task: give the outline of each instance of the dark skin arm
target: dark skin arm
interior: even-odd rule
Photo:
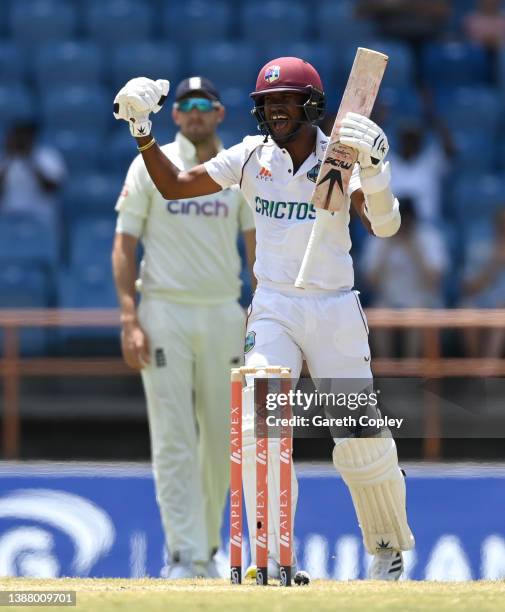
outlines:
[[[243,232],[247,264],[247,268],[251,279],[251,285],[253,292],[256,290],[256,286],[257,282],[255,277],[253,271],[256,255],[256,232],[253,228],[253,230],[248,230]]]
[[[374,235],[370,222],[365,213],[365,198],[363,193],[360,188],[352,193],[351,198],[351,204],[355,212],[361,220],[364,226],[370,235]]]
[[[208,174],[203,164],[194,167],[188,171],[180,171],[162,152],[156,144],[142,153],[143,159],[150,176],[162,196],[168,199],[188,198],[215,193],[221,191],[221,187]],[[365,199],[362,190],[356,190],[351,196],[351,203],[369,233],[373,234],[370,223],[364,212]],[[151,141],[152,135],[136,139],[139,147],[146,145]]]
[[[187,171],[180,171],[163,153],[157,143],[145,151],[141,153],[146,167],[150,176],[161,195],[167,199],[183,199],[216,193],[222,190],[221,186],[210,177],[203,164],[198,165]],[[152,140],[152,135],[136,139],[139,147],[146,145]]]

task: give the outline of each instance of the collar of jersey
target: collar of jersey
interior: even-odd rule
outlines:
[[[182,158],[188,161],[195,161],[196,157],[196,148],[193,143],[180,132],[176,133],[175,141],[178,143],[181,155]],[[217,151],[221,151],[223,149],[223,145],[221,140],[216,136]]]

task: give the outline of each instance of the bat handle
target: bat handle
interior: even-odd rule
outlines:
[[[316,216],[302,262],[298,275],[295,282],[295,287],[305,289],[308,283],[316,254],[318,246],[324,233],[325,228],[332,216],[330,212],[324,209],[316,208]]]

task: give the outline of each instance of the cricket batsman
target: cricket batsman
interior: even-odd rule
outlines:
[[[315,218],[315,211],[310,201],[318,171],[328,139],[315,124],[324,114],[325,96],[321,79],[312,65],[298,58],[282,57],[270,61],[260,70],[252,97],[254,104],[253,110],[261,135],[246,137],[241,143],[220,152],[212,159],[187,170],[180,170],[161,150],[151,132],[150,114],[157,111],[168,92],[168,82],[139,78],[129,81],[115,97],[115,118],[127,121],[140,149],[147,169],[156,187],[166,199],[195,197],[214,193],[238,185],[255,214],[257,247],[254,272],[258,282],[247,327],[245,360],[247,366],[256,367],[280,364],[291,368],[293,378],[298,378],[304,358],[313,378],[372,379],[367,323],[355,290],[349,226],[351,205],[371,233],[384,238],[394,235],[400,227],[399,205],[390,188],[390,165],[385,160],[389,147],[383,129],[361,114],[347,113],[340,128],[340,142],[354,148],[359,156],[348,187],[346,205],[333,215],[318,246],[318,261],[306,289],[297,289],[294,285]],[[406,491],[393,437],[347,438],[335,439],[332,461],[349,488],[362,532],[365,549],[373,556],[369,578],[396,581],[403,571],[402,551],[411,549],[415,543],[406,517]],[[255,445],[251,419],[245,418],[243,437],[245,497],[250,533],[255,534],[254,461]],[[269,498],[269,576],[279,576],[279,500],[273,494]],[[245,416],[251,414],[253,381],[249,379],[244,398]],[[270,453],[270,470],[278,469],[279,459]],[[293,473],[293,495],[297,498],[296,478]],[[255,550],[253,535],[251,549]]]
[[[220,530],[229,482],[229,367],[241,365],[245,315],[239,304],[241,263],[237,248],[238,233],[243,232],[251,273],[255,247],[254,220],[250,209],[237,188],[227,189],[212,197],[164,198],[153,183],[139,154],[132,163],[116,206],[118,216],[112,260],[121,313],[123,355],[129,366],[140,370],[146,397],[157,499],[170,555],[167,578],[218,577],[214,556],[220,544]],[[177,167],[186,170],[214,157],[222,147],[216,131],[225,114],[218,90],[209,79],[197,76],[184,79],[177,87],[172,117],[179,130],[174,142],[164,145],[163,152]],[[137,248],[139,241],[143,243],[144,253],[138,287],[141,295],[140,304],[136,306]]]

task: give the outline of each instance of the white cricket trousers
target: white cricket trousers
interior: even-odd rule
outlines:
[[[295,380],[299,377],[303,358],[307,363],[312,378],[359,379],[371,382],[370,354],[368,342],[368,326],[356,292],[314,294],[292,290],[288,293],[261,287],[255,293],[248,319],[246,342],[246,365],[253,367],[276,365],[290,367]],[[398,463],[394,441],[390,438],[354,440],[349,438],[336,438],[332,461],[350,489],[367,550],[373,555],[384,541],[393,548],[405,550],[412,548],[414,540],[407,522],[405,506],[405,485]],[[244,467],[244,489],[253,561],[255,556],[255,460],[252,377],[248,377],[248,390],[243,425]],[[279,562],[279,496],[272,493],[269,497],[269,555]],[[271,440],[269,444],[269,476],[276,485],[271,491],[278,490],[279,470],[278,441]],[[292,478],[293,514],[296,507],[297,495],[296,477],[293,470]]]
[[[180,304],[149,296],[142,298],[139,308],[139,320],[149,339],[151,363],[141,371],[147,403],[153,466],[157,497],[168,547],[171,554],[178,552],[185,558],[200,562],[208,562],[211,551],[220,546],[220,530],[229,482],[229,410],[230,368],[242,364],[245,317],[242,309],[236,301],[212,306]]]

